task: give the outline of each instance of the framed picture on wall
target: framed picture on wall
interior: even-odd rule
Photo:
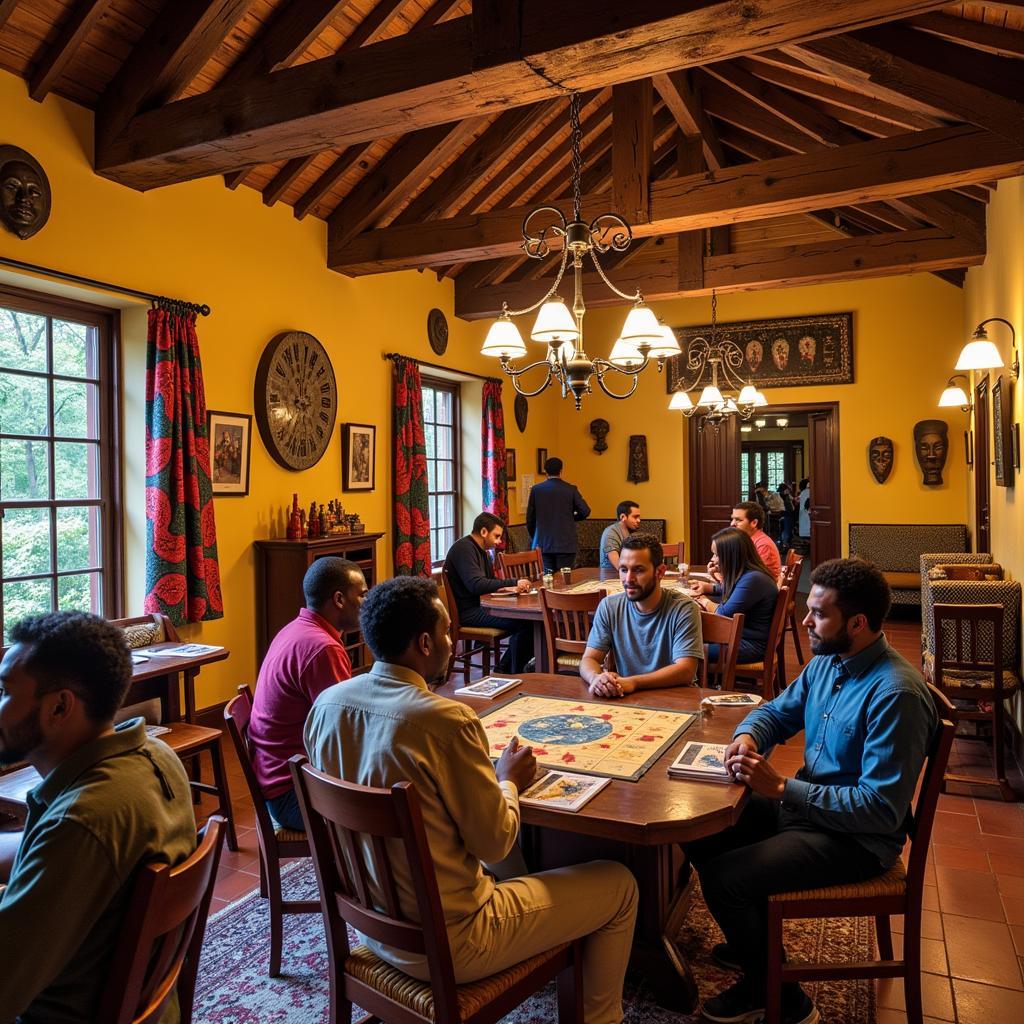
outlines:
[[[973,467],[973,431],[964,431],[965,454],[966,464],[969,467]]]
[[[214,496],[247,496],[249,491],[252,415],[218,411],[207,409],[207,426],[210,454],[212,492]]]
[[[508,486],[515,486],[517,477],[516,454],[515,449],[506,448],[505,457],[506,471],[506,475]]]
[[[545,475],[545,464],[548,459],[548,450],[545,448],[537,448],[537,473],[541,475]]]
[[[375,487],[375,443],[376,427],[372,425],[349,423],[343,425],[342,434],[343,475],[342,486],[344,491],[372,491]]]
[[[1011,392],[1005,385],[1005,375],[999,375],[991,387],[993,426],[993,446],[996,486],[1013,487],[1013,467],[1011,417]]]
[[[1020,425],[1013,422],[1011,431],[1013,463],[1015,470],[1019,471],[1021,467],[1020,434]]]

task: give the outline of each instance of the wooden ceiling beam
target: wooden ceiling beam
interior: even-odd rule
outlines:
[[[785,157],[651,184],[651,223],[636,225],[637,236],[655,235],[791,214],[871,200],[883,200],[1019,175],[1024,169],[1024,146],[1017,146],[1002,137],[973,126],[955,126]],[[519,244],[519,226],[528,208],[516,207],[482,214],[365,232],[345,247],[329,251],[329,266],[339,271],[356,274],[515,255]],[[583,211],[600,212],[602,197],[586,196]]]
[[[1024,32],[1007,27],[941,13],[929,13],[907,20],[913,27],[998,56],[1024,59]]]
[[[35,66],[29,79],[29,94],[32,99],[41,102],[60,78],[71,59],[92,28],[104,14],[111,0],[79,0],[62,26],[56,39],[44,52]]]
[[[100,97],[96,108],[95,127],[97,149],[112,143],[138,114],[148,107],[169,103],[178,98],[244,13],[252,0],[177,0],[164,6]],[[258,161],[241,159],[231,161],[217,171],[232,172],[243,164],[253,164]]]
[[[5,24],[10,18],[18,4],[18,0],[0,0],[0,30],[2,30]]]
[[[862,0],[854,6],[842,0],[778,0],[769,6],[738,5],[732,0],[698,0],[682,5],[671,0],[560,0],[519,0],[521,41],[514,55],[480,68],[472,17],[456,18],[401,37],[226,86],[137,115],[123,132],[113,126],[106,112],[97,121],[96,169],[103,175],[141,190],[230,170],[241,165],[304,155],[319,149],[352,144],[536,102],[571,89],[595,88],[772,47],[794,44],[825,34],[924,12],[938,6],[927,0]],[[181,2],[169,7],[177,17]]]
[[[697,229],[681,233],[677,237],[677,278],[679,290],[683,292],[698,291],[704,288],[705,230]],[[685,136],[680,131],[677,142],[677,170],[680,177],[701,173],[702,169],[703,151],[699,139]]]
[[[348,147],[335,157],[333,162],[294,204],[293,211],[295,218],[301,220],[319,203],[353,166],[363,159],[372,147],[372,142]]]
[[[705,112],[702,99],[691,83],[689,71],[678,71],[654,76],[654,86],[665,104],[672,113],[684,136],[700,138],[704,157],[707,167],[713,170],[723,167],[727,163],[716,133]]]
[[[300,176],[306,171],[316,158],[316,153],[308,156],[296,158],[287,162],[261,192],[264,205],[270,206],[274,205]]]
[[[255,167],[249,166],[223,175],[224,182],[227,188],[234,191],[239,185],[241,185]]]
[[[653,154],[653,88],[651,79],[647,78],[612,86],[612,205],[614,210],[630,224],[648,222],[650,213],[649,202]]]
[[[460,122],[423,129],[405,136],[388,154],[381,163],[365,176],[328,218],[328,247],[341,249],[359,233],[387,214],[390,209],[414,190],[433,169],[449,160],[481,126],[481,118],[471,118]]]

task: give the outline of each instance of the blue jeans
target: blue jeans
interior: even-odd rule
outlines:
[[[302,818],[297,796],[294,788],[273,798],[266,799],[265,803],[275,823],[279,826],[299,831],[305,831],[305,824]]]

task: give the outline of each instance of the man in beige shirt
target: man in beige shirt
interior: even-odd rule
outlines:
[[[362,606],[360,627],[376,661],[371,672],[325,690],[316,701],[305,726],[305,744],[314,766],[353,783],[385,788],[405,779],[415,786],[434,863],[458,984],[472,982],[513,965],[565,941],[584,937],[583,974],[585,1017],[588,1024],[618,1024],[622,1019],[622,984],[630,952],[637,907],[637,887],[631,873],[620,864],[601,861],[495,882],[480,865],[505,859],[517,841],[520,821],[518,793],[534,779],[535,761],[530,748],[509,747],[492,767],[482,724],[471,708],[431,692],[445,679],[450,652],[449,618],[431,580],[402,576],[374,586]],[[427,981],[426,959],[363,939],[377,954],[414,977]],[[418,919],[416,898],[404,858],[395,857],[392,864],[404,914]]]

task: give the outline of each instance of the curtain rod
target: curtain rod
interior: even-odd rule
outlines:
[[[209,305],[193,303],[105,282],[75,274],[24,262],[6,257],[0,257],[0,265],[49,277],[59,280],[83,285],[134,297],[150,300],[155,303],[165,303],[174,305],[203,316],[209,316],[211,312]]]
[[[400,353],[389,352],[381,354],[383,359],[393,361],[400,358],[408,359],[420,366],[430,369],[440,370],[446,372],[453,373],[487,382],[495,382],[502,383],[501,378],[483,375],[421,360],[414,357],[406,356]]]

